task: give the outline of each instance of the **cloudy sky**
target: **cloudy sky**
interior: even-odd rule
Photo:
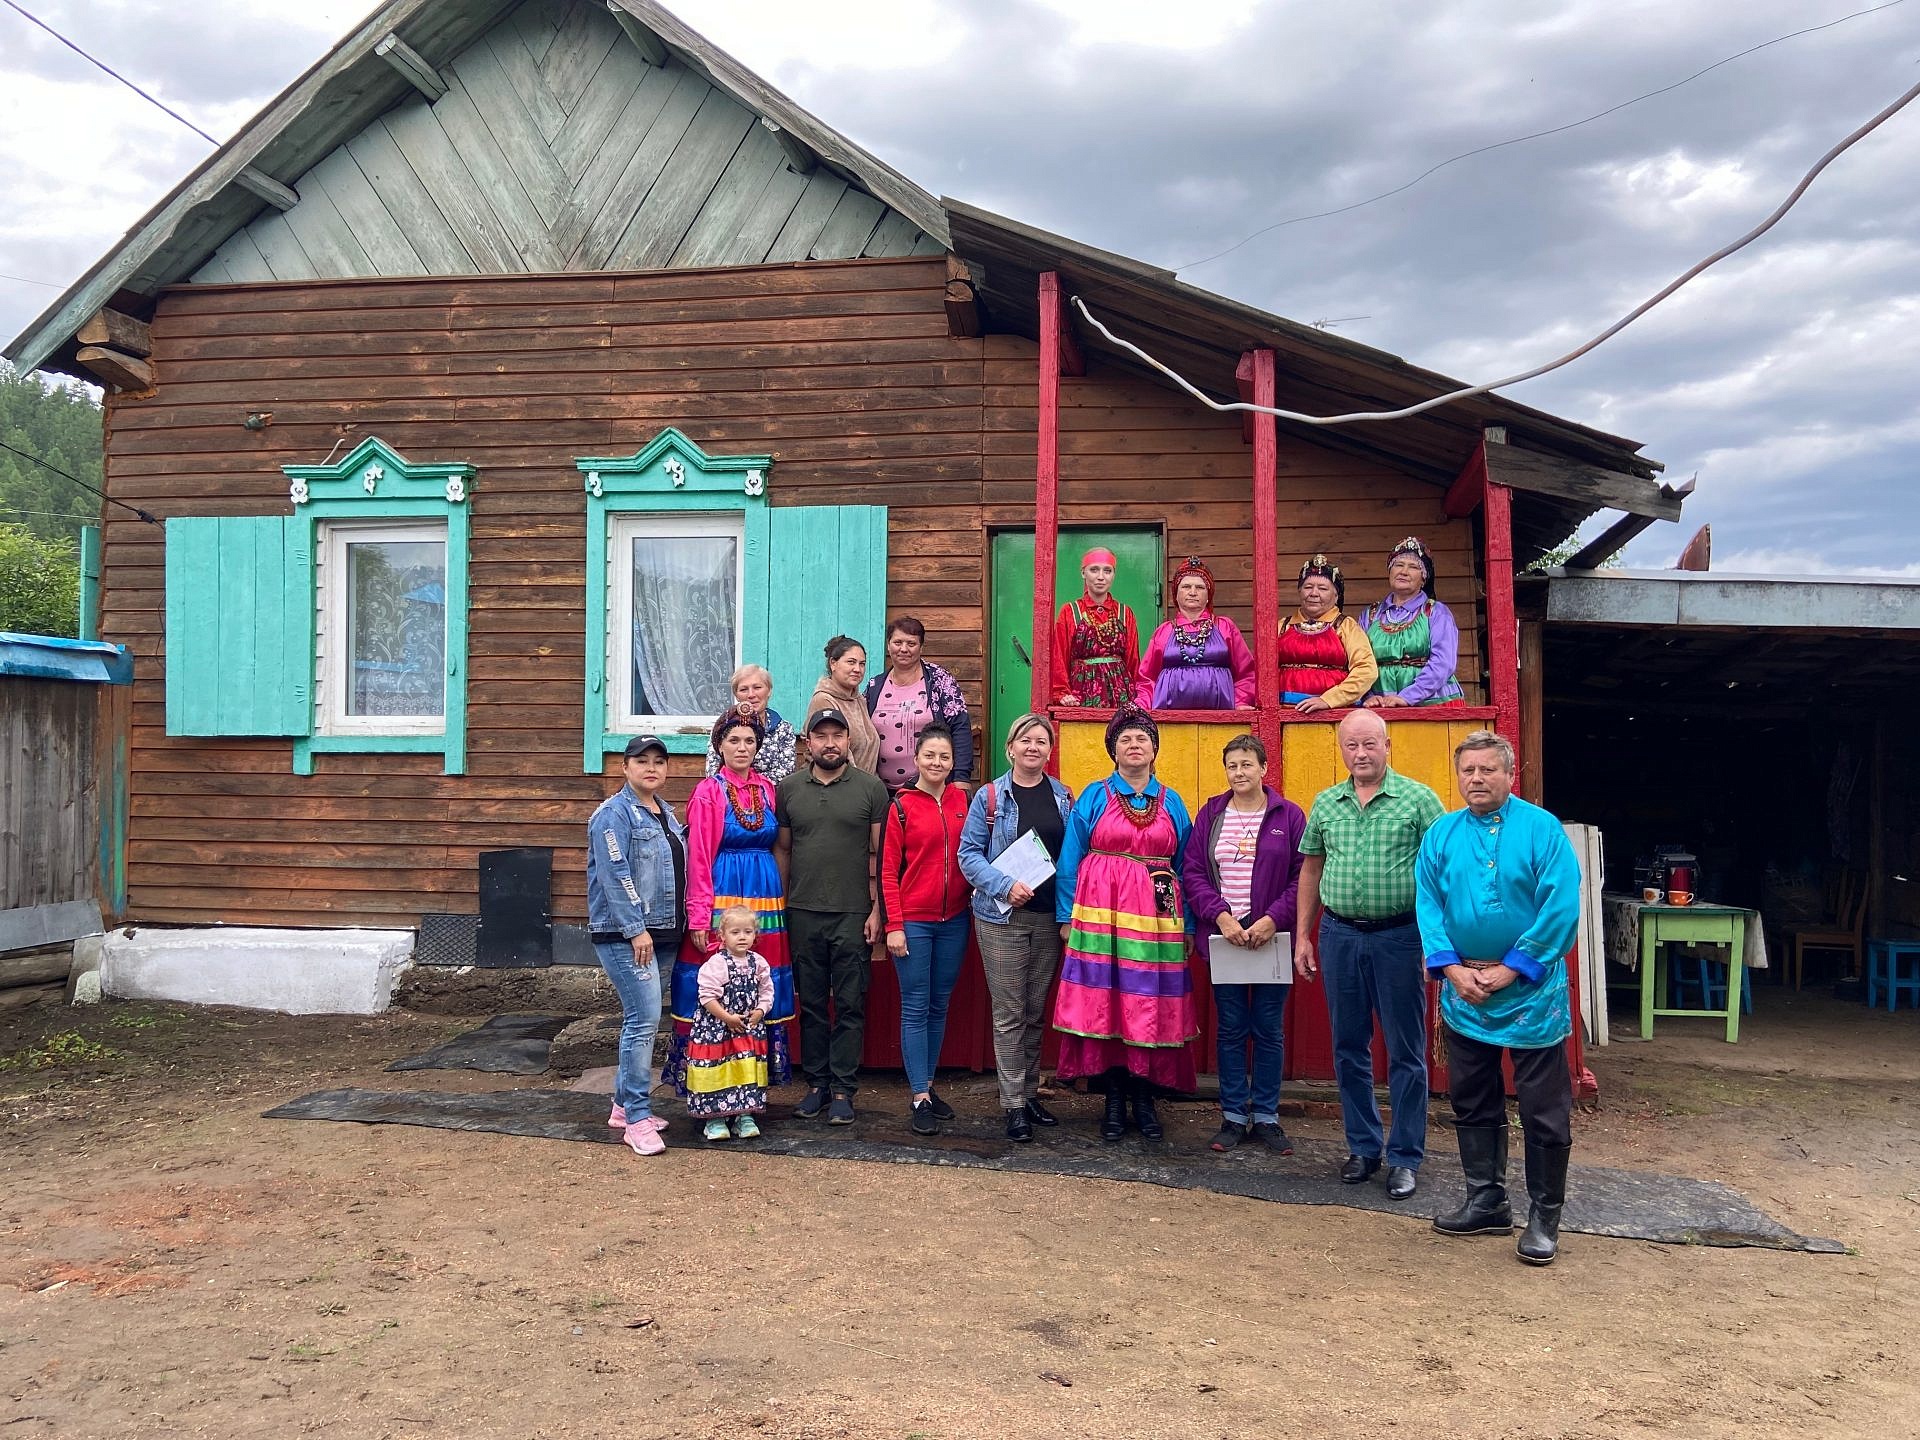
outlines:
[[[1348,214],[1252,231],[1388,191],[1450,155],[1577,120],[1674,82],[1750,46],[1865,9],[1878,0],[1747,0],[1739,6],[1620,0],[1400,0],[1333,6],[1314,0],[835,0],[831,7],[753,0],[672,0],[672,9],[817,114],[929,188],[1179,271],[1184,279],[1477,382],[1528,367],[1568,350],[1771,210],[1821,152],[1920,79],[1920,0],[1911,0],[1769,47],[1589,125],[1452,164],[1405,192]],[[1670,565],[1693,525],[1714,524],[1717,570],[1920,572],[1920,100],[1838,161],[1774,231],[1582,362],[1511,391],[1516,399],[1641,440],[1675,480],[1699,472],[1684,528],[1661,524],[1628,551],[1632,564]],[[94,260],[207,150],[205,143],[0,7],[0,274],[0,333],[15,335],[58,291]],[[217,137],[234,130],[361,18],[360,0],[21,0]]]

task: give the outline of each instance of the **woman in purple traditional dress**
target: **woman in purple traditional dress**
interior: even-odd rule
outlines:
[[[1153,1103],[1156,1089],[1191,1092],[1197,1079],[1192,1044],[1199,1032],[1188,962],[1186,915],[1176,867],[1191,824],[1182,798],[1152,775],[1160,736],[1152,717],[1128,707],[1110,721],[1104,739],[1116,773],[1083,793],[1070,812],[1056,874],[1056,912],[1065,946],[1054,1024],[1062,1034],[1057,1071],[1063,1079],[1103,1076],[1107,1087],[1102,1139],[1121,1140],[1130,1118],[1144,1139],[1159,1140],[1164,1133]]]
[[[1135,690],[1136,703],[1148,709],[1217,710],[1252,709],[1255,696],[1255,660],[1240,630],[1230,618],[1213,613],[1215,586],[1213,575],[1197,556],[1189,556],[1174,574],[1175,614],[1156,629],[1142,654]]]
[[[1456,676],[1459,636],[1458,625],[1448,606],[1433,598],[1434,566],[1430,550],[1420,539],[1409,536],[1389,556],[1387,597],[1364,610],[1360,623],[1366,633],[1379,666],[1378,679],[1365,703],[1370,709],[1462,703],[1465,697]]]

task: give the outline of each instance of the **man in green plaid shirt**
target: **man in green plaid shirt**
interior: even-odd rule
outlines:
[[[1427,978],[1415,914],[1415,863],[1426,829],[1445,812],[1433,789],[1391,770],[1388,727],[1377,711],[1357,710],[1342,720],[1336,733],[1349,778],[1316,796],[1303,834],[1295,965],[1303,980],[1323,969],[1348,1154],[1340,1173],[1343,1183],[1364,1183],[1386,1162],[1388,1198],[1399,1201],[1413,1195],[1424,1153],[1428,1091],[1426,1056]],[[1392,1127],[1385,1135],[1374,1089],[1371,1044],[1376,1013],[1388,1052]],[[1310,922],[1320,912],[1317,938]]]

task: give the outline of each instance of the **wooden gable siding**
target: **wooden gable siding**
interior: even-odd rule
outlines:
[[[103,633],[135,650],[128,915],[149,922],[411,925],[424,910],[472,911],[479,851],[516,845],[554,846],[556,917],[584,919],[584,820],[616,781],[579,773],[584,614],[585,503],[575,458],[632,452],[670,423],[713,452],[772,452],[775,505],[886,504],[889,513],[888,608],[926,619],[929,655],[954,669],[982,717],[987,527],[1032,524],[1035,346],[1018,338],[951,339],[946,330],[943,262],[906,259],[624,275],[373,281],[174,289],[153,319],[158,386],[150,398],[109,397],[107,467],[111,493],[165,516],[286,513],[285,463],[312,463],[373,433],[411,459],[473,463],[468,774],[442,776],[437,756],[327,754],[307,778],[292,775],[289,740],[167,737],[164,726],[164,558],[160,531],[114,510],[106,522]],[[1247,450],[1238,426],[1127,373],[1102,369],[1063,383],[1064,514],[1069,521],[1167,520],[1170,563],[1197,549],[1221,572],[1223,606],[1247,623]],[[1325,545],[1352,565],[1356,601],[1377,585],[1387,547],[1412,530],[1441,553],[1442,591],[1471,630],[1478,612],[1467,525],[1442,525],[1436,488],[1306,446],[1282,450],[1283,553]],[[816,675],[778,675],[775,706],[800,706]],[[672,795],[683,799],[698,762],[676,757]],[[273,412],[266,430],[243,428],[248,411]]]
[[[656,68],[623,34],[602,0],[528,0],[439,70],[449,89],[437,102],[412,97],[337,148],[293,183],[301,202],[284,213],[270,208],[226,241],[192,278],[201,283],[360,277],[622,270],[942,252],[943,246],[911,222],[825,167],[799,174],[759,118],[676,59]]]

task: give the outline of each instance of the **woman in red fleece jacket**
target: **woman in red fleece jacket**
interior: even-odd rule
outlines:
[[[932,1089],[951,996],[965,955],[971,888],[959,866],[958,847],[969,804],[965,790],[947,782],[954,768],[953,734],[937,721],[920,731],[914,755],[919,777],[896,795],[884,819],[879,867],[888,951],[895,961],[901,999],[902,1051],[912,1097],[911,1124],[916,1134],[936,1134],[941,1120],[953,1118],[954,1111]]]

